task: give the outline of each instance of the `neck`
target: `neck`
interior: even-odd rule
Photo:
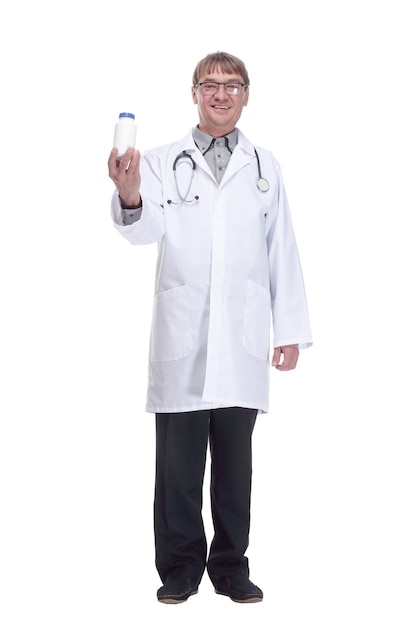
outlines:
[[[203,127],[200,123],[196,126],[203,132],[217,139],[223,137],[227,135],[233,131],[235,127],[232,127],[226,130],[224,129],[213,128],[209,128]]]

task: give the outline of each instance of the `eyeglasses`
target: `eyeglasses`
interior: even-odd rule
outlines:
[[[199,86],[204,96],[205,95],[213,95],[217,93],[220,86],[224,86],[227,95],[237,96],[241,93],[243,88],[247,88],[248,85],[241,83],[227,83],[205,82],[201,82],[194,85],[197,89]]]

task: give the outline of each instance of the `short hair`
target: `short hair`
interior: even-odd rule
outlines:
[[[205,73],[211,73],[217,70],[227,74],[240,74],[245,85],[249,85],[250,83],[248,73],[244,63],[240,59],[235,56],[225,52],[218,51],[208,54],[206,57],[199,61],[194,71],[192,81],[193,86],[197,85],[201,76]]]

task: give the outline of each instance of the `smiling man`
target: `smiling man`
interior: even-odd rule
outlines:
[[[201,73],[198,65],[193,77],[192,98],[198,108],[199,122],[198,126],[201,131],[213,137],[220,137],[226,135],[234,130],[235,126],[241,115],[243,107],[247,105],[249,94],[249,76],[243,77],[235,72],[227,73],[219,71],[219,67],[208,65],[205,71]]]
[[[202,59],[194,70],[191,95],[197,107],[199,122],[182,140],[143,153],[130,148],[119,161],[114,148],[108,160],[109,174],[116,187],[112,201],[112,215],[116,229],[133,244],[158,243],[158,252],[149,358],[149,372],[146,411],[156,415],[156,467],[154,513],[156,566],[163,584],[157,592],[159,602],[180,603],[196,593],[206,568],[216,592],[242,603],[259,602],[263,597],[262,590],[250,580],[247,553],[249,538],[252,464],[251,441],[257,414],[269,412],[269,355],[272,334],[272,368],[286,372],[296,367],[300,349],[312,345],[311,332],[301,267],[279,164],[271,152],[253,145],[236,126],[249,97],[249,78],[244,62],[230,54],[218,51]],[[210,496],[214,535],[208,548],[202,515],[202,491],[208,445],[211,458]]]

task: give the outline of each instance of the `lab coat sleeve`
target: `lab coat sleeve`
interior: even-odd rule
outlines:
[[[313,344],[304,283],[298,250],[280,167],[276,161],[275,166],[278,183],[276,200],[273,208],[266,217],[266,233],[269,259],[270,285],[274,347],[296,344],[302,349],[309,347]]]
[[[139,218],[131,223],[125,223],[123,217],[123,211],[120,201],[118,191],[115,190],[111,202],[111,216],[115,227],[121,235],[127,239],[131,244],[147,244],[157,242],[161,239],[164,233],[164,224],[162,183],[157,160],[148,153],[144,153],[141,159],[140,165],[141,175],[141,182],[140,191],[142,199],[142,209]]]

